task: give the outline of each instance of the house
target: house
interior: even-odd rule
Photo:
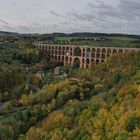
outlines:
[[[54,70],[54,74],[56,75],[60,75],[61,74],[60,67],[56,67]]]

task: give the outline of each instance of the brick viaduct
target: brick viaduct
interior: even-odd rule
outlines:
[[[125,48],[101,47],[83,46],[70,45],[66,45],[48,44],[41,44],[37,43],[32,45],[35,47],[41,49],[47,52],[49,56],[49,57],[54,59],[56,60],[64,63],[64,66],[68,64],[69,65],[78,67],[83,68],[87,68],[91,67],[91,65],[100,63],[106,61],[106,58],[112,55],[119,53],[121,53],[129,51],[140,51],[140,48]]]

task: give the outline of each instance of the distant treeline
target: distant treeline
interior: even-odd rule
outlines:
[[[122,37],[127,37],[140,38],[140,35],[127,34],[115,33],[96,33],[86,32],[82,32],[68,33],[69,34],[63,33],[56,33],[46,34],[48,33],[42,34],[35,33],[31,34],[22,34],[14,32],[12,32],[0,31],[0,36],[25,36],[23,37],[32,36],[40,36],[55,37],[96,37],[94,36],[98,37],[97,36],[101,37],[99,36],[114,37],[119,37],[117,36]]]

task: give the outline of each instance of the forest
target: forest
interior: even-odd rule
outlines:
[[[59,65],[59,62],[49,59],[45,53],[37,49],[30,47],[35,38],[30,38],[20,37],[19,39],[14,38],[13,42],[9,41],[5,44],[0,46],[0,90],[0,139],[3,140],[139,140],[140,138],[140,52],[127,52],[123,54],[119,54],[109,57],[105,63],[94,65],[89,69],[80,69],[72,68],[68,66],[62,69],[68,74],[67,78],[61,78],[54,75],[52,70]],[[38,72],[42,71],[43,75],[38,76]]]

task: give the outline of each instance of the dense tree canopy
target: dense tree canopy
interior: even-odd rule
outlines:
[[[0,139],[6,139],[11,140],[15,139],[24,140],[139,140],[140,138],[140,60],[140,52],[136,52],[120,54],[111,57],[104,63],[95,66],[90,69],[80,70],[82,69],[77,69],[67,68],[68,78],[62,79],[56,82],[49,83],[42,81],[46,78],[38,77],[34,74],[37,68],[35,68],[43,63],[38,58],[38,50],[28,48],[24,48],[22,52],[15,54],[15,58],[22,64],[30,61],[31,63],[26,65],[33,69],[23,74],[21,67],[18,68],[6,69],[4,71],[4,67],[0,69],[3,73],[0,77],[0,85],[3,90],[1,90],[4,101],[0,110],[1,115],[0,118]],[[9,96],[9,91],[11,95],[15,94],[12,99],[17,99],[18,106],[14,105],[17,103],[7,99]],[[14,93],[10,92],[9,88],[11,88],[16,85],[18,87],[18,91]],[[46,77],[50,80],[52,75]],[[18,55],[23,56],[18,60]],[[10,72],[6,71],[10,70]]]

